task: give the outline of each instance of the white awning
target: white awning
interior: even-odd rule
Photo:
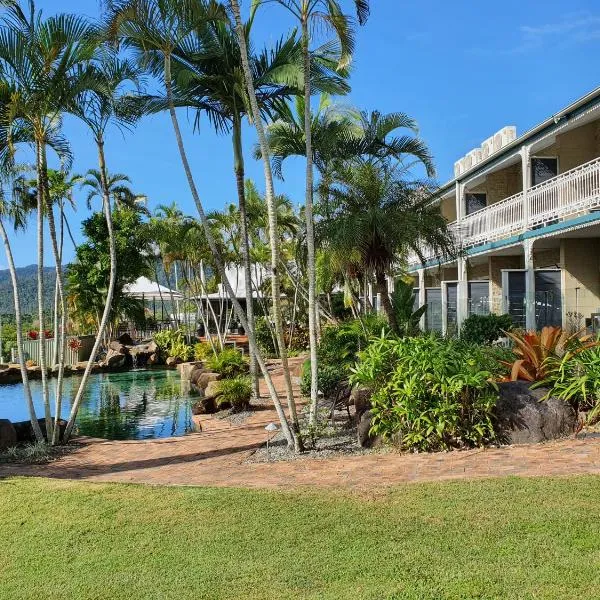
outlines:
[[[183,297],[181,293],[177,292],[150,280],[145,277],[140,277],[135,282],[124,287],[124,294],[133,297],[141,299],[159,299],[161,298],[166,301],[170,301],[171,297],[175,299],[182,299]]]

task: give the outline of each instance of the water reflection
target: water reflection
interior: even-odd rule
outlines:
[[[147,439],[182,435],[194,430],[191,411],[192,397],[187,381],[182,383],[177,372],[157,370],[139,370],[122,373],[91,375],[79,412],[77,424],[80,434],[108,439]],[[0,418],[8,418],[14,421],[27,419],[21,384],[0,387]],[[73,377],[65,380],[62,416],[67,417],[81,378]],[[42,415],[41,384],[37,380],[31,385],[38,414]],[[51,389],[55,386],[51,379]]]

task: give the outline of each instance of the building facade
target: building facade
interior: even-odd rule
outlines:
[[[538,329],[545,325],[560,325],[574,331],[587,327],[594,330],[600,317],[600,92],[598,88],[518,137],[514,127],[506,127],[455,163],[455,178],[440,188],[437,200],[461,251],[456,260],[438,256],[423,248],[424,264],[414,255],[409,260],[409,271],[413,276],[419,305],[428,304],[423,327],[451,334],[459,330],[462,323],[470,314],[509,313],[517,325],[529,329]]]

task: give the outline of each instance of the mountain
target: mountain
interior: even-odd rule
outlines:
[[[21,310],[24,315],[33,315],[37,314],[37,265],[34,264],[23,267],[17,268],[17,276],[19,288],[21,304]],[[9,271],[7,270],[0,270],[0,314],[14,314],[14,305],[12,285]],[[44,267],[44,305],[45,309],[50,310],[53,306],[54,301],[55,271],[54,267]]]

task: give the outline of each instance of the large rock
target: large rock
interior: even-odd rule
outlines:
[[[165,362],[166,366],[171,367],[175,367],[179,364],[183,362],[181,358],[177,357],[168,357]]]
[[[15,428],[10,420],[4,419],[0,419],[0,450],[4,450],[17,444],[17,434]]]
[[[109,341],[108,349],[120,354],[128,354],[129,352],[129,348],[125,345],[118,341],[114,340],[110,342]]]
[[[370,388],[362,387],[355,387],[350,394],[350,404],[354,404],[356,417],[360,419],[360,416],[371,408],[371,398],[373,393]]]
[[[560,438],[573,434],[577,420],[575,410],[566,402],[554,397],[541,401],[549,391],[543,388],[532,390],[526,382],[519,381],[515,382],[505,382],[499,384],[500,395],[495,408],[497,433],[501,443],[516,444],[535,443]]]
[[[17,442],[32,442],[36,441],[31,422],[30,420],[12,423],[16,432]],[[62,441],[67,422],[65,419],[59,419],[58,424],[60,430],[59,439]],[[46,434],[46,425],[44,418],[37,419],[44,437]]]
[[[177,364],[177,369],[182,379],[191,380],[192,375],[198,368],[202,366],[202,361],[191,361],[189,362],[184,362],[178,365]]]
[[[221,394],[220,385],[218,380],[214,380],[209,382],[204,392],[205,397],[214,399],[218,398]]]
[[[118,337],[116,341],[121,344],[125,346],[133,346],[134,342],[130,335],[127,333],[123,333]]]
[[[210,397],[202,397],[195,402],[192,406],[192,414],[194,415],[211,414],[216,412],[216,403],[214,398]]]
[[[194,371],[191,377],[191,381],[198,389],[202,390],[206,389],[210,382],[217,381],[221,379],[221,374],[206,371],[202,371],[196,375],[196,371]]]
[[[371,410],[370,409],[363,412],[358,420],[357,431],[357,436],[359,445],[364,448],[368,448],[380,446],[382,443],[382,438],[379,436],[375,436],[370,433],[372,416]]]
[[[117,369],[124,368],[127,363],[127,355],[119,352],[111,348],[108,351],[106,357],[104,361],[104,365],[110,369]]]
[[[0,384],[16,383],[21,381],[22,378],[20,368],[18,365],[11,364],[6,368],[0,369]]]

